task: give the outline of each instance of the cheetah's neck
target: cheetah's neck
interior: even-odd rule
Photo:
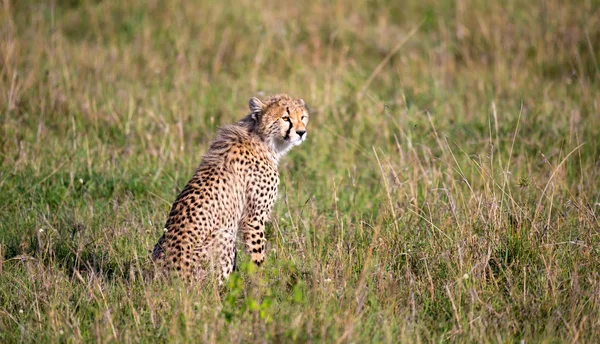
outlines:
[[[279,140],[272,138],[267,138],[265,141],[267,145],[272,153],[272,158],[275,163],[278,164],[279,160],[289,152],[294,145],[285,141]]]

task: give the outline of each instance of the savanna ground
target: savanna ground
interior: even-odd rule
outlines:
[[[413,342],[596,341],[600,331],[600,4],[596,1],[338,1],[78,1],[3,1],[0,13],[0,342],[160,341],[251,342]],[[218,127],[245,116],[249,97],[281,92],[304,98],[313,111],[307,141],[282,160],[280,196],[268,232],[269,248],[266,263],[257,270],[242,254],[240,267],[224,289],[154,279],[148,254],[159,237],[171,203],[188,180]]]

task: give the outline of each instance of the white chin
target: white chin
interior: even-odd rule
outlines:
[[[306,140],[306,135],[302,136],[304,137],[299,137],[292,142],[293,145],[296,146],[300,145],[302,143]]]
[[[279,158],[284,155],[291,149],[296,146],[300,145],[306,138],[306,136],[302,137],[296,136],[295,138],[288,140],[268,140],[269,144],[277,154]]]

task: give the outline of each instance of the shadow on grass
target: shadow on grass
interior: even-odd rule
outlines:
[[[21,258],[32,257],[49,266],[53,264],[62,268],[71,276],[76,272],[102,276],[110,280],[116,278],[128,281],[137,269],[137,265],[148,265],[150,247],[144,248],[138,229],[139,223],[133,220],[139,217],[141,213],[150,211],[152,204],[148,184],[142,175],[114,176],[93,172],[45,174],[28,170],[5,175],[0,192],[0,222],[0,237],[1,253],[5,261]]]

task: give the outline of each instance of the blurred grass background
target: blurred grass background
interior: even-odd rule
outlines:
[[[415,1],[193,1],[3,0],[0,17],[0,342],[160,341],[193,342],[513,342],[594,342],[600,332],[600,12],[597,0]],[[283,92],[305,99],[312,111],[308,139],[281,162],[281,195],[268,230],[268,260],[257,270],[241,255],[242,266],[225,289],[153,280],[148,274],[149,251],[159,237],[172,201],[192,174],[218,127],[245,116],[249,97]]]

